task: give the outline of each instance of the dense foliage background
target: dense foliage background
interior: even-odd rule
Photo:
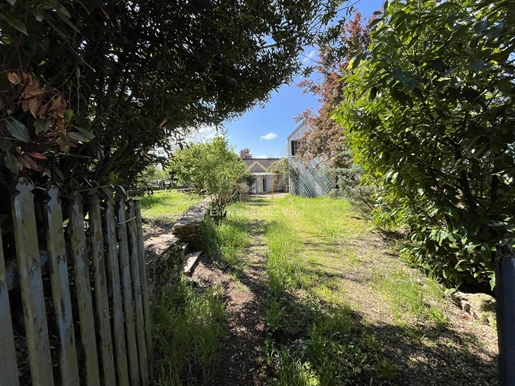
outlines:
[[[372,23],[371,46],[353,60],[353,71],[345,80],[345,98],[337,113],[338,120],[351,133],[347,136],[357,160],[368,173],[368,180],[378,185],[381,190],[377,195],[376,217],[381,223],[408,226],[411,242],[405,250],[411,258],[453,284],[470,283],[487,290],[494,282],[493,264],[497,243],[513,243],[515,180],[515,110],[513,105],[515,70],[513,53],[515,46],[515,18],[510,1],[428,1],[410,0],[386,2],[383,12]]]

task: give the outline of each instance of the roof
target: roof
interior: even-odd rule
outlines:
[[[288,135],[287,140],[289,141],[292,136],[298,131],[305,126],[306,126],[307,129],[307,120],[305,119],[303,119],[292,132]]]
[[[248,159],[243,159],[243,160],[247,167],[246,170],[249,171],[254,174],[260,173],[268,173],[268,169],[272,163],[277,161],[281,158],[246,158]]]

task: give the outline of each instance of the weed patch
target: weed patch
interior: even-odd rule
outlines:
[[[225,305],[220,295],[213,289],[209,289],[204,292],[199,292],[183,280],[173,293],[163,295],[154,312],[152,330],[155,354],[155,376],[153,381],[155,385],[165,386],[196,385],[209,385],[218,359],[219,346],[225,335],[225,326],[226,322],[224,313]]]
[[[223,221],[217,224],[210,218],[206,217],[203,224],[202,249],[207,253],[211,254],[216,253],[218,256],[217,264],[223,269],[241,269],[244,260],[241,257],[242,252],[250,243],[251,220],[249,219],[246,207],[238,204],[234,204],[229,207],[227,218]]]
[[[428,278],[421,279],[412,275],[407,271],[402,269],[398,269],[389,272],[387,276],[380,276],[376,273],[374,280],[374,288],[387,298],[391,307],[395,318],[400,322],[406,322],[410,318],[417,320],[423,320],[434,324],[437,329],[444,328],[447,324],[447,320],[443,308],[443,302],[444,294],[438,283],[434,279]]]

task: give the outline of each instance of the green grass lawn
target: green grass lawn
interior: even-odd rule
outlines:
[[[262,315],[266,334],[258,362],[265,365],[260,371],[258,383],[269,386],[402,385],[427,385],[496,384],[495,352],[486,354],[479,336],[453,324],[445,305],[443,288],[434,280],[407,265],[399,257],[398,248],[393,240],[386,239],[369,222],[354,211],[344,199],[287,197],[272,201],[262,198],[253,198],[229,205],[227,218],[217,226],[210,221],[206,241],[211,252],[218,253],[218,266],[236,278],[247,269],[247,248],[250,243],[260,243],[265,254],[264,268],[266,276]],[[210,337],[225,322],[217,315],[218,322],[208,328]],[[210,350],[202,349],[196,356],[215,358],[211,345]],[[210,379],[216,359],[204,367],[210,371],[204,379]],[[208,292],[207,303],[221,306],[212,296]],[[188,319],[180,328],[193,324]],[[480,330],[492,336],[496,331]],[[162,207],[154,216],[162,216]]]
[[[142,218],[148,221],[157,221],[163,223],[172,224],[184,214],[189,208],[202,201],[203,198],[194,194],[178,192],[175,190],[165,190],[161,191],[156,191],[151,195],[147,195],[139,198],[141,204]]]
[[[450,323],[444,300],[444,288],[435,280],[410,267],[400,259],[396,242],[383,236],[372,224],[357,213],[345,199],[311,198],[288,196],[273,201],[249,200],[245,211],[237,205],[237,212],[262,221],[261,231],[268,247],[266,266],[268,292],[264,317],[267,327],[267,337],[263,350],[270,371],[266,385],[300,386],[425,384],[426,379],[431,373],[433,384],[461,385],[465,379],[496,385],[496,364],[493,354],[487,361],[481,356],[484,348],[475,335]],[[483,369],[479,373],[471,375],[474,369]],[[489,330],[489,336],[495,335],[495,331]]]

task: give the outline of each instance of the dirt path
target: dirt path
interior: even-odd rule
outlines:
[[[221,361],[215,375],[214,385],[224,386],[261,385],[258,375],[261,366],[260,349],[264,343],[263,302],[265,291],[266,275],[264,271],[264,263],[266,248],[262,241],[260,233],[260,224],[256,220],[253,224],[251,245],[246,249],[242,257],[244,261],[243,268],[230,273],[220,270],[210,256],[204,256],[198,264],[192,276],[192,280],[202,287],[210,286],[223,288],[227,304],[227,311],[229,315],[229,333],[220,354]]]

